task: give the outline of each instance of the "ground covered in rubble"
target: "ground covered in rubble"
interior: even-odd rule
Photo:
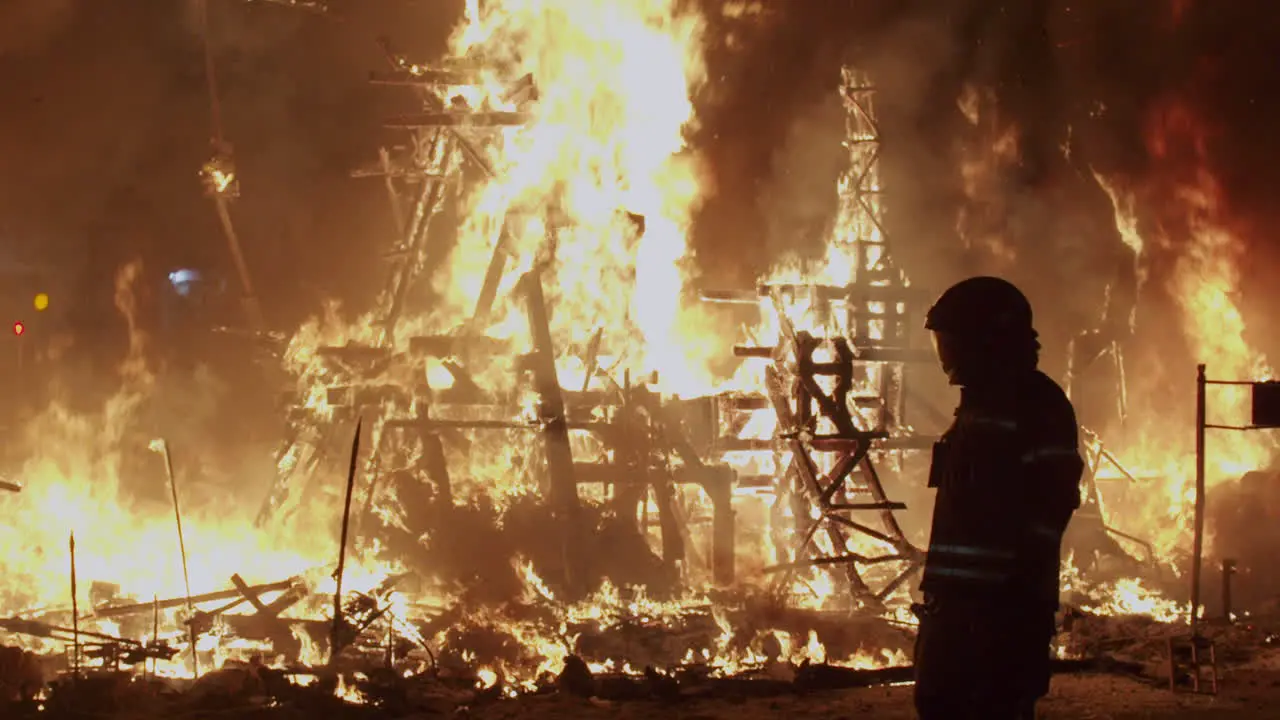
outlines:
[[[144,703],[113,714],[99,711],[20,713],[16,716],[48,718],[73,717],[117,718],[121,720],[251,718],[258,720],[298,720],[322,717],[337,720],[421,720],[449,716],[479,720],[541,720],[622,718],[632,720],[753,720],[757,718],[875,718],[879,720],[910,720],[915,717],[911,702],[912,688],[908,685],[833,691],[801,692],[763,697],[729,693],[706,699],[615,701],[581,698],[563,692],[501,700],[476,693],[454,694],[436,707],[408,713],[347,704],[331,696],[313,696],[309,701],[280,707],[247,707],[209,706],[179,710],[171,705],[164,709]],[[1280,707],[1280,648],[1254,657],[1249,663],[1224,670],[1219,693],[1215,696],[1170,691],[1163,683],[1155,679],[1101,674],[1062,675],[1055,678],[1051,695],[1042,705],[1042,719],[1156,720],[1166,718],[1207,719],[1274,720]]]
[[[290,720],[319,717],[349,720],[422,720],[450,715],[477,720],[545,720],[622,718],[632,720],[751,720],[755,718],[875,718],[879,720],[910,720],[915,717],[911,705],[911,686],[896,686],[767,698],[731,698],[664,703],[655,701],[612,702],[553,695],[494,701],[463,707],[451,713],[438,711],[396,716],[371,708],[333,706],[248,709],[240,710],[227,708],[155,714],[139,710],[112,715],[92,714],[95,718],[114,717],[124,720],[243,718],[262,720]],[[1174,693],[1156,683],[1104,675],[1064,676],[1055,679],[1052,694],[1041,707],[1043,720],[1089,719],[1128,720],[1175,718],[1197,720],[1217,718],[1247,720],[1275,720],[1280,703],[1280,661],[1273,667],[1237,668],[1226,677],[1218,697]]]
[[[423,720],[446,717],[498,720],[532,719],[751,720],[770,718],[868,718],[900,720],[914,719],[910,666],[858,669],[824,664],[776,662],[724,678],[692,665],[664,672],[645,667],[643,672],[592,671],[584,660],[571,654],[558,675],[544,675],[525,687],[532,692],[511,697],[513,685],[494,672],[471,673],[438,666],[417,674],[374,664],[363,667],[273,668],[260,664],[229,661],[195,681],[148,679],[126,672],[93,671],[73,680],[62,673],[48,685],[39,710],[34,703],[0,708],[0,720],[27,718],[98,718],[114,720],[211,720],[219,718],[274,720]],[[1271,720],[1280,715],[1280,617],[1255,617],[1236,623],[1207,623],[1200,627],[1214,649],[1221,686],[1216,696],[1168,689],[1170,640],[1183,637],[1184,626],[1165,624],[1148,617],[1072,615],[1060,648],[1079,659],[1055,661],[1052,693],[1042,705],[1042,717],[1050,720],[1076,718],[1128,720],[1169,718]],[[1182,682],[1190,678],[1181,659],[1177,676]]]
[[[590,719],[621,718],[640,720],[679,718],[683,720],[742,720],[775,717],[829,719],[866,717],[878,720],[912,720],[916,717],[911,705],[911,686],[828,692],[784,698],[725,700],[698,702],[675,706],[653,704],[584,702],[557,697],[535,698],[472,710],[470,717],[485,720],[575,718]],[[1223,686],[1218,697],[1197,696],[1172,693],[1166,688],[1130,679],[1107,676],[1068,676],[1055,679],[1051,697],[1043,704],[1043,720],[1089,719],[1128,720],[1173,718],[1204,719],[1274,720],[1280,712],[1280,671],[1241,671]]]

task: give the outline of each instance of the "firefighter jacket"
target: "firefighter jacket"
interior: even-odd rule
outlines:
[[[1062,536],[1073,513],[1080,505],[1080,481],[1084,466],[1079,451],[1079,433],[1072,405],[1060,387],[1040,371],[1030,371],[981,385],[964,387],[953,425],[935,445],[929,483],[937,492],[931,535],[920,591],[943,602],[995,604],[1052,611],[1057,609]]]

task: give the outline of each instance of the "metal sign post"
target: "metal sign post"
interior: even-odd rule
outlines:
[[[1193,564],[1191,570],[1191,598],[1190,631],[1193,638],[1199,637],[1198,615],[1200,603],[1201,574],[1203,559],[1203,539],[1205,500],[1205,479],[1206,473],[1205,440],[1207,422],[1206,401],[1206,390],[1209,382],[1206,378],[1206,365],[1200,364],[1197,368],[1196,408],[1194,516],[1193,521]]]
[[[1196,444],[1195,489],[1193,528],[1193,562],[1191,570],[1190,629],[1189,646],[1181,654],[1190,660],[1180,668],[1190,671],[1193,691],[1201,692],[1202,652],[1208,650],[1207,662],[1211,669],[1209,692],[1217,692],[1217,679],[1213,644],[1211,640],[1201,637],[1199,615],[1201,596],[1204,532],[1206,469],[1206,431],[1210,429],[1220,430],[1245,431],[1280,428],[1280,381],[1207,380],[1205,363],[1197,366],[1196,411]],[[1248,386],[1252,393],[1252,407],[1250,424],[1237,426],[1210,424],[1207,420],[1206,390],[1209,385],[1222,386]],[[1170,639],[1170,686],[1175,687],[1180,666],[1175,639]]]

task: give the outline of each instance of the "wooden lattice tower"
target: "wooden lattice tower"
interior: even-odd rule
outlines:
[[[843,256],[851,259],[848,284],[763,284],[754,291],[709,293],[709,300],[765,304],[775,313],[781,336],[775,347],[738,346],[734,353],[743,358],[768,358],[766,399],[726,397],[722,405],[727,414],[771,408],[777,417],[777,430],[770,441],[726,441],[723,450],[772,448],[775,452],[774,546],[778,552],[778,588],[800,571],[815,566],[838,567],[855,606],[877,609],[919,570],[924,554],[907,539],[894,513],[906,507],[888,498],[875,462],[888,454],[927,448],[933,439],[912,435],[904,416],[907,364],[932,358],[914,345],[917,298],[904,276],[894,268],[883,224],[879,176],[880,139],[873,108],[874,90],[860,73],[847,69],[842,76],[849,164],[840,179],[839,230],[832,241]],[[796,330],[790,311],[803,301],[812,331]],[[869,552],[865,540],[888,550]]]

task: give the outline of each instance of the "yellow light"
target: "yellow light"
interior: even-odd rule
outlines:
[[[33,303],[35,310],[42,311],[48,308],[49,304],[49,296],[45,293],[39,293],[34,298]]]

